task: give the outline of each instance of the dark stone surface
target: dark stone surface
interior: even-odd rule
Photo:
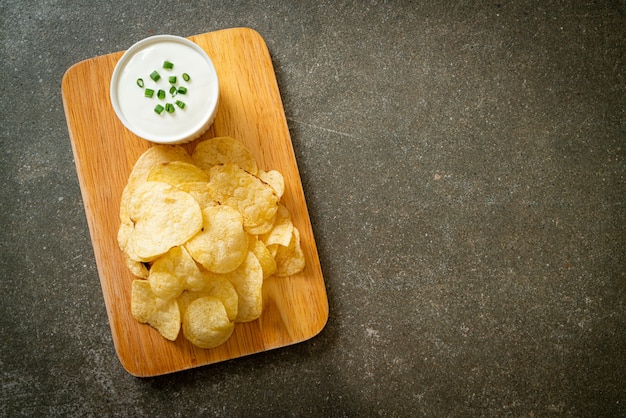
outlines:
[[[626,215],[626,155],[625,5],[623,1],[440,2],[436,1],[290,2],[212,1],[160,2],[4,1],[0,4],[3,98],[0,102],[0,223],[1,416],[101,415],[140,416],[458,416],[626,416]],[[72,63],[127,48],[138,39],[161,32],[187,36],[240,25],[256,29],[266,40],[273,58],[319,248],[331,309],[328,324],[319,336],[295,346],[162,377],[138,380],[125,372],[115,355],[90,241],[60,95],[60,79]]]

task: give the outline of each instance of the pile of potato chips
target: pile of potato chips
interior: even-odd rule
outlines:
[[[196,346],[206,348],[218,346],[229,339],[237,322],[253,321],[262,314],[262,282],[270,276],[288,276],[302,271],[305,263],[298,230],[293,224],[288,209],[280,202],[285,189],[283,176],[277,171],[262,171],[244,144],[231,137],[218,137],[205,140],[197,144],[191,155],[182,147],[159,145],[151,147],[137,160],[121,197],[118,241],[128,267],[137,278],[132,283],[131,311],[134,318],[155,328],[168,340],[176,340],[182,327],[183,335]]]

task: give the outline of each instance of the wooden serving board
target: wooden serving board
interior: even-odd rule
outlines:
[[[109,100],[109,88],[112,72],[123,51],[85,60],[68,69],[62,80],[62,93],[69,133],[109,321],[116,350],[123,367],[131,374],[142,377],[159,375],[204,365],[289,345],[309,339],[321,331],[328,319],[328,302],[320,264],[297,165],[271,60],[266,44],[257,32],[246,28],[234,28],[193,36],[189,38],[203,48],[211,58],[216,68],[220,84],[219,108],[214,125],[200,140],[217,136],[232,136],[244,142],[255,156],[260,168],[278,170],[284,175],[286,186],[283,200],[301,234],[301,242],[307,265],[302,273],[286,278],[270,278],[264,282],[263,314],[257,321],[236,325],[234,334],[228,342],[214,349],[199,349],[188,342],[181,334],[174,343],[165,339],[148,325],[138,323],[130,314],[130,292],[133,276],[126,267],[117,243],[120,196],[135,161],[151,144],[128,131],[117,118]],[[185,145],[190,152],[195,147],[193,142]]]

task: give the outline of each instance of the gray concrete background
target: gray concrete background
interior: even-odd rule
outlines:
[[[625,6],[623,1],[303,1],[24,1],[5,0],[0,3],[1,73],[4,94],[0,104],[0,276],[1,416],[402,416],[626,416],[625,141],[626,137]],[[330,321],[319,336],[295,346],[162,377],[138,380],[122,370],[114,351],[84,213],[60,95],[60,79],[72,63],[127,48],[135,41],[158,32],[186,36],[237,26],[251,27],[262,34],[271,52],[316,235],[330,303]]]

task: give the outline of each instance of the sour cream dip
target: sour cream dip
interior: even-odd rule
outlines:
[[[110,90],[111,102],[116,114],[125,127],[138,136],[149,141],[162,144],[178,144],[188,142],[197,138],[209,128],[215,119],[219,95],[219,86],[216,71],[211,60],[202,48],[188,39],[171,35],[157,35],[139,41],[126,51],[117,64],[112,75]]]

